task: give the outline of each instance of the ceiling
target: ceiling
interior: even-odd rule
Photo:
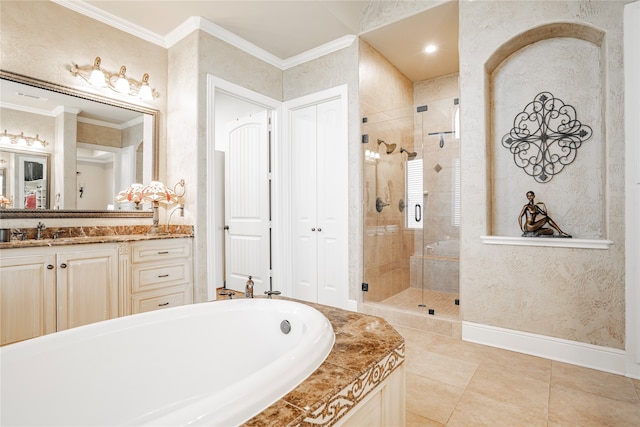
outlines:
[[[166,40],[171,33],[192,16],[200,16],[279,58],[285,60],[348,35],[359,35],[381,53],[412,81],[420,81],[458,71],[458,0],[442,1],[439,5],[394,23],[360,34],[361,17],[369,1],[348,0],[230,1],[206,1],[144,0],[122,1],[88,0],[82,2],[56,1],[63,6],[72,7],[71,3],[82,4],[103,22],[116,22],[151,33]],[[440,47],[436,53],[429,55],[423,53],[424,46],[431,43],[436,44]]]

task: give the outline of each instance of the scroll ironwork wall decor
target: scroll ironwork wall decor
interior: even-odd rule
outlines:
[[[566,104],[549,92],[540,92],[514,119],[514,127],[502,137],[502,145],[510,150],[514,158],[515,164],[522,169],[538,183],[547,183],[557,174],[574,161],[581,145],[592,136],[592,128],[578,121],[575,108]]]

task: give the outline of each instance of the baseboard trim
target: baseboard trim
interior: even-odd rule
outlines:
[[[616,374],[626,375],[626,352],[622,350],[551,337],[492,326],[462,321],[462,340],[518,352],[576,365]]]
[[[350,299],[348,300],[347,301],[347,310],[354,312],[358,312],[358,302],[355,300]]]

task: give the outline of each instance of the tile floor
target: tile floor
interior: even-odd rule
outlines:
[[[489,426],[493,427],[566,426],[586,427],[607,426],[640,426],[640,381],[598,371],[536,357],[466,342],[459,339],[394,325],[406,340],[407,427],[428,426]]]

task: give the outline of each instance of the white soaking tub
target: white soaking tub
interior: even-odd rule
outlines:
[[[197,304],[125,317],[80,327],[6,346],[0,349],[0,373],[1,389],[0,424],[4,426],[35,425],[93,426],[106,425],[189,425],[230,426],[243,423],[282,397],[318,368],[332,349],[335,337],[329,320],[314,308],[288,300],[243,299]],[[280,327],[285,319],[290,325],[290,332],[285,334]]]

